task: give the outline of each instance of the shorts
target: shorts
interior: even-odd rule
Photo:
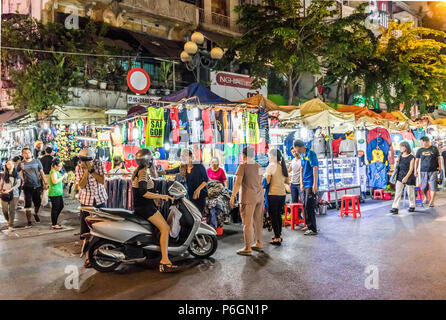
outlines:
[[[38,188],[24,186],[23,188],[25,201],[25,209],[30,209],[32,205],[33,202],[34,206],[35,207],[39,207],[41,206],[42,194],[42,187],[36,187]]]
[[[135,214],[144,219],[147,220],[153,216],[157,211],[159,211],[157,207],[155,205],[154,201],[150,199],[146,199],[149,201],[146,201],[144,206],[135,206],[134,213]]]
[[[437,180],[437,171],[433,172],[420,172],[421,180],[421,189],[425,194],[428,190],[430,186],[430,191],[439,191]]]

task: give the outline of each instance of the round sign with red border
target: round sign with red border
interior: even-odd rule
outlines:
[[[131,91],[138,94],[142,94],[146,93],[150,86],[150,78],[148,74],[144,69],[140,68],[133,68],[128,72],[127,77],[127,84]]]

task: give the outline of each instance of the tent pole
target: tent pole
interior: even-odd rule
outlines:
[[[332,167],[333,181],[335,196],[336,205],[336,209],[339,209],[338,202],[337,190],[336,186],[336,182],[334,166],[334,161],[332,145],[332,140],[330,126],[328,126],[329,143],[330,155]],[[328,165],[327,168],[328,170]]]

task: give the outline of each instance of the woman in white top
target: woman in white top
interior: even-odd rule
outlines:
[[[269,186],[268,197],[268,211],[271,219],[274,232],[274,238],[270,243],[274,245],[281,245],[282,239],[282,218],[281,216],[284,211],[286,192],[285,184],[289,183],[288,171],[282,154],[279,149],[272,149],[269,153],[269,163],[265,174],[266,182]]]

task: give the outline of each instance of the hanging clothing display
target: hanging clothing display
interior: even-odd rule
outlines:
[[[224,122],[223,111],[221,110],[217,111],[215,111],[215,122],[214,131],[215,143],[224,143],[225,133]]]
[[[187,110],[187,114],[189,123],[189,127],[190,143],[200,143],[204,141],[203,126],[203,124],[201,118],[201,110],[197,108],[193,108],[195,109]]]
[[[211,121],[211,109],[207,109],[202,111],[203,130],[204,136],[204,143],[207,144],[213,143],[213,133]]]
[[[179,118],[180,138],[180,142],[183,143],[189,143],[189,124],[187,112],[187,109],[183,108],[178,111]]]
[[[172,128],[171,137],[172,135],[172,140],[173,144],[176,144],[180,142],[180,127],[179,120],[178,109],[177,108],[174,108],[170,109],[170,117]]]
[[[380,162],[369,163],[368,169],[369,187],[373,188],[384,189],[387,187],[388,182],[387,169],[384,163]]]
[[[318,136],[313,139],[311,148],[316,154],[318,158],[326,158],[329,153],[327,142],[323,136]]]
[[[164,129],[165,125],[164,116],[164,108],[158,108],[148,107],[148,116],[146,138],[146,146],[159,147],[163,146],[164,140]]]
[[[369,131],[368,135],[367,136],[367,143],[371,142],[370,141],[375,139],[379,137],[383,138],[389,145],[392,143],[391,140],[389,133],[387,130],[388,129],[378,127]]]
[[[259,130],[258,117],[257,113],[253,113],[249,112],[247,114],[246,141],[247,139],[246,144],[256,144],[258,143],[259,135]]]

